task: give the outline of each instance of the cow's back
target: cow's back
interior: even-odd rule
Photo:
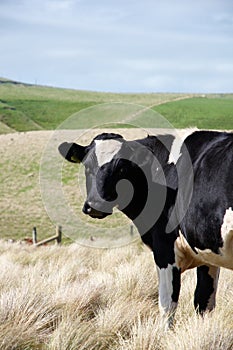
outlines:
[[[209,145],[210,145],[217,139],[223,135],[227,135],[227,133],[220,132],[216,131],[212,131],[201,130],[197,131],[196,131],[188,136],[184,141],[183,145],[181,148],[181,154],[185,154],[185,150],[186,148],[188,152],[192,163],[196,163],[195,162],[202,152],[203,153],[207,149]]]

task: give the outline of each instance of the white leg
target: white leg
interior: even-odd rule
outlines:
[[[177,307],[180,288],[180,272],[175,265],[168,264],[167,268],[160,268],[157,266],[158,275],[159,279],[159,307],[160,311],[164,324],[166,330],[170,328],[172,325],[175,311]]]

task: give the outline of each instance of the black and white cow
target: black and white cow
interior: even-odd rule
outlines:
[[[101,219],[112,213],[113,207],[117,207],[133,221],[141,235],[142,241],[152,249],[158,272],[159,282],[159,304],[161,312],[170,324],[178,302],[180,287],[180,276],[182,272],[189,268],[197,267],[197,282],[194,299],[194,304],[197,311],[201,313],[214,308],[216,292],[220,265],[233,270],[233,233],[232,226],[228,233],[224,236],[221,229],[226,211],[230,214],[230,220],[233,219],[230,208],[233,208],[233,134],[228,133],[205,131],[196,131],[186,138],[175,159],[172,158],[173,148],[176,143],[174,136],[170,135],[149,136],[143,139],[132,141],[126,141],[121,135],[110,133],[99,134],[88,146],[83,146],[73,143],[63,143],[59,146],[59,150],[63,157],[72,162],[81,162],[85,165],[87,197],[83,207],[83,212],[91,217]]]

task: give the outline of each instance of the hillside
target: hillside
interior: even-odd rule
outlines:
[[[173,93],[163,94],[159,93],[137,94],[122,94],[106,93],[64,89],[33,85],[16,82],[0,78],[0,133],[6,133],[14,131],[49,130],[57,128],[70,116],[91,107],[101,104],[108,104],[111,108],[112,113],[107,122],[114,123],[117,119],[119,122],[117,104],[121,103],[126,110],[132,108],[132,104],[140,106],[150,107],[168,120],[175,128],[184,128],[192,126],[197,126],[201,128],[224,129],[232,129],[233,119],[233,94],[208,95],[188,94],[177,94]],[[87,112],[84,116],[79,116],[79,128],[82,129],[88,128],[94,125],[100,125],[106,122],[102,115],[97,113],[94,118],[90,118]],[[137,121],[140,126],[149,127],[155,127],[153,118],[148,120],[138,118]]]
[[[71,115],[91,106],[104,103],[134,103],[139,105],[148,106],[163,102],[168,100],[170,101],[181,96],[178,94],[120,94],[93,92],[85,91],[64,89],[49,87],[25,84],[0,78],[0,133],[8,132],[8,128],[17,131],[24,131],[48,129],[53,129],[57,127]],[[80,128],[87,128],[90,121],[86,120],[80,120]],[[97,122],[102,123],[101,116]]]

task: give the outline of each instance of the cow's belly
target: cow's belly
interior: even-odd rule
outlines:
[[[174,245],[176,263],[183,273],[187,269],[203,265],[207,265],[218,266],[228,268],[233,270],[233,213],[232,208],[228,208],[225,212],[220,229],[219,235],[222,243],[218,248],[218,252],[216,252],[210,248],[211,244],[209,242],[206,237],[206,244],[203,248],[203,240],[200,239],[199,248],[198,245],[198,239],[196,244],[193,238],[192,245],[187,236],[187,240],[181,232]]]

